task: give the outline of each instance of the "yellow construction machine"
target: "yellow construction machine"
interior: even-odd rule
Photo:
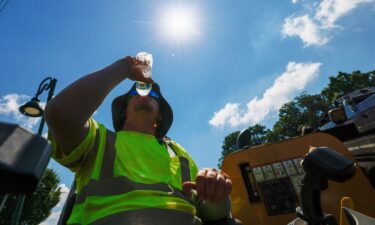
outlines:
[[[248,130],[241,132],[237,141],[239,151],[229,154],[223,161],[222,170],[229,174],[233,182],[232,201],[232,212],[235,218],[240,219],[244,225],[270,225],[293,224],[323,225],[336,224],[375,225],[375,196],[374,181],[375,147],[375,101],[375,93],[372,89],[368,91],[356,91],[354,97],[350,95],[342,97],[346,102],[326,115],[322,125],[312,133],[280,142],[253,147],[248,147],[240,140],[252,138]],[[369,169],[369,165],[374,167]]]

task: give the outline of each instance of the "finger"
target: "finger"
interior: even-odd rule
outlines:
[[[186,194],[190,195],[192,194],[192,190],[196,189],[196,183],[192,182],[184,182],[182,186],[182,191]]]
[[[144,79],[143,73],[141,67],[135,66],[133,66],[132,69],[132,76],[133,80],[139,80]]]
[[[207,173],[206,178],[206,193],[205,200],[207,200],[213,202],[215,197],[216,188],[217,182],[217,174],[215,171],[211,170],[210,169]]]
[[[206,175],[207,171],[208,170],[204,169],[198,172],[196,179],[196,188],[198,196],[198,197],[200,200],[204,200],[205,198],[206,192],[205,188],[206,184]]]
[[[216,180],[216,189],[213,201],[214,203],[218,203],[220,202],[224,199],[226,191],[226,180],[222,174],[218,174]]]
[[[226,179],[225,182],[225,187],[226,187],[225,189],[224,198],[230,196],[230,194],[232,190],[232,181],[230,179]]]
[[[132,76],[128,78],[132,79],[130,80],[138,81],[142,82],[149,83],[153,84],[155,82],[151,79],[153,78],[148,78],[144,77],[143,71],[142,71],[141,67],[134,66],[132,70]]]
[[[223,175],[225,179],[229,179],[230,178],[228,174],[223,171],[219,172]]]
[[[130,80],[140,81],[142,82],[154,84],[155,83],[153,79],[150,77],[145,77],[143,73],[142,67],[138,66],[133,66],[132,69],[132,76],[128,78],[132,79]]]
[[[143,61],[135,57],[133,59],[134,65],[142,65],[143,63]]]
[[[228,189],[229,194],[228,195],[231,193],[232,187],[232,183],[229,175],[222,171],[221,172],[221,173],[224,177],[226,181],[226,185]]]

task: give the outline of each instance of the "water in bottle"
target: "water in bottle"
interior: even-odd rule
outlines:
[[[145,78],[151,78],[152,74],[152,69],[153,59],[151,53],[141,52],[136,55],[135,59],[140,62],[140,64],[136,66],[139,66]],[[141,81],[136,81],[136,89],[139,95],[144,96],[148,95],[152,88],[152,84],[148,83],[140,82]]]

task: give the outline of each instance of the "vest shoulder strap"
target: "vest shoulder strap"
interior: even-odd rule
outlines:
[[[167,149],[170,156],[171,157],[177,156],[176,151],[175,151],[170,143],[171,142],[167,143],[166,142]]]

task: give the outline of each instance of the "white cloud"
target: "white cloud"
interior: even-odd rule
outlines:
[[[208,122],[213,126],[218,127],[222,127],[227,123],[232,124],[230,125],[234,126],[238,123],[235,121],[238,121],[240,116],[239,113],[239,103],[227,103],[224,108],[220,109],[219,111],[214,113],[214,117]]]
[[[336,21],[340,18],[349,13],[349,12],[357,7],[361,4],[366,3],[370,3],[374,1],[372,0],[323,0],[319,5],[319,6],[315,15],[315,19],[321,22],[322,29],[323,28],[328,29],[336,27]]]
[[[56,225],[58,222],[61,212],[62,211],[55,211],[57,212],[52,212],[48,218],[46,219],[48,220],[46,220],[39,224],[42,225]]]
[[[324,36],[321,29],[317,26],[317,24],[312,21],[310,17],[306,14],[306,15],[298,17],[293,17],[293,16],[285,19],[285,21],[283,25],[283,29],[282,31],[284,36],[299,36],[305,44],[306,46],[313,45],[323,45],[329,41],[329,38]]]
[[[338,28],[339,27],[336,23],[339,19],[346,15],[351,11],[358,7],[359,5],[374,2],[374,0],[322,0],[319,5],[314,5],[313,8],[312,13],[301,16],[297,16],[293,15],[285,19],[282,31],[283,36],[298,36],[303,42],[305,46],[316,45],[324,45],[331,39],[330,35],[334,28]]]
[[[52,212],[48,218],[39,225],[56,225],[59,219],[61,213],[69,192],[70,191],[66,184],[61,183],[59,186],[61,189],[60,188],[61,193],[60,196],[60,200],[58,204],[52,210]]]
[[[225,107],[214,113],[214,115],[209,122],[209,124],[215,127],[223,127],[227,125],[234,127],[241,125],[250,125],[258,123],[265,119],[270,113],[277,112],[283,104],[291,100],[294,96],[296,94],[302,91],[306,86],[306,85],[317,77],[320,69],[321,63],[303,63],[289,62],[285,72],[276,78],[272,86],[266,90],[261,98],[255,97],[248,102],[245,109],[240,109],[240,103],[227,103]]]
[[[61,193],[60,196],[60,200],[58,204],[57,203],[56,208],[63,207],[67,198],[68,194],[70,190],[66,185],[66,184],[61,183],[59,186],[60,188]]]
[[[297,4],[298,2],[298,0],[292,0],[293,5],[294,4]]]
[[[23,104],[31,99],[31,97],[26,95],[22,95],[13,93],[14,94],[9,94],[0,97],[0,115],[8,116],[15,120],[19,124],[27,129],[32,130],[36,124],[38,124],[40,118],[33,118],[22,115],[19,111],[19,107]],[[41,106],[44,107],[45,103],[41,102]]]

